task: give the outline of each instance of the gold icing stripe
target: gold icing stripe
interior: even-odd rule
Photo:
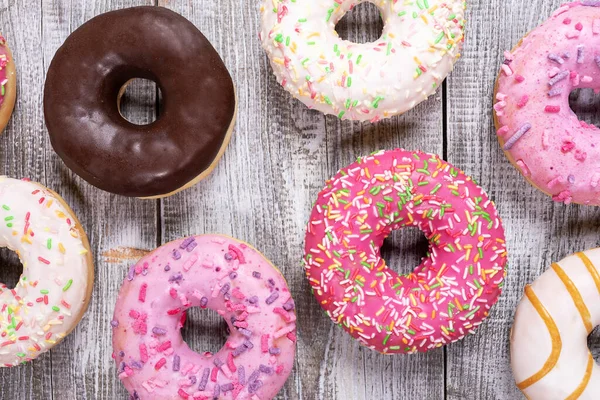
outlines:
[[[550,335],[552,343],[552,348],[551,353],[541,369],[530,377],[517,384],[517,387],[522,391],[534,384],[543,378],[554,368],[558,361],[562,348],[562,342],[559,331],[553,319],[536,295],[530,285],[525,286],[525,294],[536,310],[544,322]]]
[[[582,261],[592,277],[595,283],[597,289],[600,294],[600,275],[594,265],[591,261],[583,252],[578,252],[580,253],[576,253],[576,254],[581,260]]]
[[[593,326],[591,320],[591,316],[589,310],[586,305],[577,287],[569,277],[564,271],[557,263],[553,263],[552,268],[564,284],[581,316],[583,322],[588,334],[593,330]]]
[[[586,369],[585,374],[581,382],[574,392],[564,400],[574,400],[578,399],[585,390],[590,380],[592,374],[594,361],[592,356],[590,352],[588,359],[588,361]]]

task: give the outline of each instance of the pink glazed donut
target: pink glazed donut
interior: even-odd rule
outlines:
[[[317,299],[330,318],[361,343],[381,353],[405,353],[424,352],[461,339],[481,324],[500,295],[504,280],[506,257],[504,230],[493,203],[482,189],[461,171],[434,155],[397,149],[392,151],[382,151],[360,159],[329,180],[317,199],[307,226],[304,260],[307,276]],[[407,226],[417,226],[430,241],[428,255],[415,270],[407,275],[399,275],[387,266],[379,251],[384,240],[392,231]]]
[[[577,88],[589,88],[600,91],[600,0],[589,0],[568,3],[559,8],[550,19],[528,34],[511,53],[507,52],[496,85],[495,119],[499,141],[508,158],[520,171],[530,183],[559,202],[600,205],[600,129],[579,120],[569,105],[569,94]]]
[[[285,383],[292,369],[295,355],[296,332],[294,306],[286,281],[276,268],[256,250],[245,243],[221,235],[201,235],[171,242],[162,246],[144,257],[130,270],[118,297],[113,320],[113,355],[118,365],[119,376],[133,399],[187,399],[191,400],[234,399],[268,400],[273,398]],[[215,354],[197,354],[183,340],[180,332],[190,307],[208,308],[217,311],[226,321],[231,332],[223,348]]]

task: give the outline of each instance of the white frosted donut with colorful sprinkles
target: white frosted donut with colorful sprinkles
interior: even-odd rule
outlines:
[[[517,308],[511,334],[511,366],[517,386],[529,400],[561,400],[565,399],[598,400],[600,393],[600,367],[594,362],[594,358],[587,345],[588,336],[600,323],[600,249],[596,248],[571,255],[556,263],[552,263],[551,267],[530,285],[526,286],[525,293]]]
[[[530,183],[559,202],[600,205],[600,130],[595,126],[580,120],[569,105],[570,92],[577,89],[587,89],[600,90],[600,0],[583,0],[564,4],[546,21],[527,35],[512,52],[506,52],[496,84],[494,115],[499,141],[507,157]]]
[[[93,286],[93,264],[87,238],[73,212],[56,193],[38,184],[23,180],[0,177],[0,246],[9,248],[17,253],[23,265],[23,272],[14,290],[0,283],[0,367],[9,367],[32,360],[58,343],[77,325],[87,307]]]
[[[112,323],[114,357],[118,365],[119,377],[131,395],[131,399],[250,400],[268,400],[274,398],[286,381],[294,364],[296,341],[295,306],[284,277],[263,255],[248,245],[232,238],[218,235],[200,235],[167,243],[141,259],[130,271],[120,291]],[[197,354],[184,342],[180,331],[186,318],[186,311],[191,307],[208,308],[217,311],[227,322],[230,333],[224,346],[216,353]]]
[[[261,40],[277,79],[285,89],[309,107],[340,118],[373,122],[406,112],[433,94],[452,69],[458,58],[463,39],[465,1],[461,0],[426,0],[404,1],[373,0],[262,0],[261,9],[262,19]],[[367,1],[379,7],[384,24],[382,37],[371,43],[359,44],[340,39],[335,29],[337,23],[352,7]]]
[[[307,275],[314,294],[328,316],[362,344],[382,353],[405,353],[424,352],[461,339],[482,323],[499,297],[503,286],[507,258],[503,226],[493,203],[482,189],[470,177],[435,155],[398,149],[391,151],[382,151],[360,159],[329,180],[317,199],[307,226],[304,261]],[[408,226],[418,227],[430,241],[428,256],[408,275],[400,275],[388,267],[380,252],[384,239],[393,231]]]

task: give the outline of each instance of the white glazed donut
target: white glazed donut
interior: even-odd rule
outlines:
[[[587,346],[587,336],[600,322],[600,248],[575,254],[555,263],[530,286],[525,287],[525,295],[518,306],[511,335],[511,364],[516,383],[529,400],[575,399],[598,399],[600,391],[600,368],[595,362]]]
[[[463,39],[465,1],[461,0],[425,0],[403,1],[375,0],[262,0],[261,10],[262,20],[261,40],[277,78],[284,88],[309,107],[340,118],[373,122],[406,112],[435,92],[437,88],[450,72],[458,58]],[[379,7],[384,24],[382,37],[372,43],[358,44],[342,40],[335,30],[336,23],[356,5],[367,1]]]
[[[7,247],[18,254],[23,265],[23,273],[14,289],[7,288],[5,284],[0,284],[0,367],[10,367],[33,359],[59,342],[76,326],[86,309],[93,287],[93,266],[87,238],[73,212],[57,194],[38,184],[27,181],[0,177],[0,247]]]

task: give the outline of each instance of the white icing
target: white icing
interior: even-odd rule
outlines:
[[[463,34],[465,2],[457,0],[425,0],[405,1],[371,0],[262,0],[261,10],[262,22],[261,39],[278,81],[291,93],[309,107],[346,119],[374,121],[406,112],[435,92],[452,68],[459,55]],[[356,44],[341,39],[335,31],[335,25],[351,8],[364,1],[368,1],[379,7],[384,24],[382,37],[372,43]]]
[[[17,252],[23,265],[23,273],[14,291],[0,283],[0,366],[12,366],[32,359],[51,348],[67,334],[77,323],[85,305],[88,294],[91,267],[88,262],[87,239],[80,237],[75,218],[61,203],[54,194],[38,184],[4,177],[0,177],[0,247],[6,247]]]

